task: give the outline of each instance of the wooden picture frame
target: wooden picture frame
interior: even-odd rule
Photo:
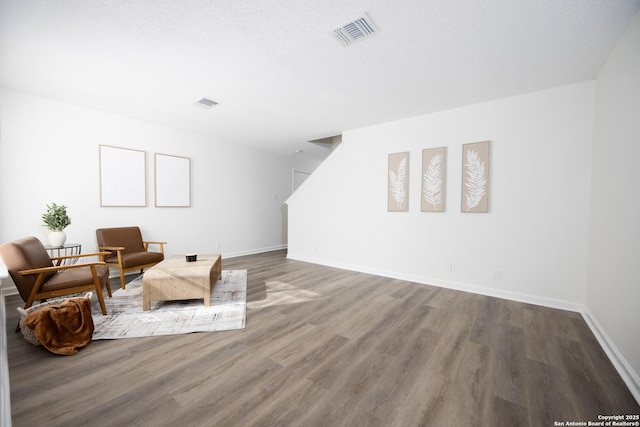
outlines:
[[[489,211],[489,187],[490,155],[490,141],[485,141],[473,143],[463,144],[462,157],[462,183],[461,208],[462,212],[470,212],[485,213]]]
[[[409,164],[410,152],[388,154],[388,171],[387,175],[388,187],[388,212],[407,212],[409,205]]]
[[[444,212],[445,208],[446,194],[446,147],[438,147],[436,148],[423,149],[422,154],[422,173],[421,178],[422,182],[421,195],[421,212]]]
[[[102,207],[146,207],[146,152],[142,151],[105,145],[99,145],[100,191],[100,202]]]
[[[154,165],[155,169],[155,207],[191,207],[191,162],[190,158],[157,153],[155,153]]]

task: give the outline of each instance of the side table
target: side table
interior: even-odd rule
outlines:
[[[81,244],[69,243],[62,246],[54,246],[46,245],[45,248],[49,254],[50,257],[55,257],[75,255],[79,255],[81,252]],[[62,260],[61,265],[68,265],[77,263],[77,258],[72,258],[70,259]]]

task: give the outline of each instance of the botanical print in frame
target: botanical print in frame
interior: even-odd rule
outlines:
[[[422,152],[422,183],[421,212],[443,212],[445,207],[446,183],[446,147],[439,147],[435,148],[425,149]]]
[[[408,211],[409,171],[409,152],[404,152],[400,153],[388,154],[388,211],[393,212],[404,212]]]
[[[462,212],[479,212],[484,213],[488,212],[489,184],[489,163],[490,141],[484,141],[475,143],[463,144],[462,157]]]
[[[146,207],[146,152],[142,151],[104,145],[99,145],[100,169],[100,202],[102,207]]]

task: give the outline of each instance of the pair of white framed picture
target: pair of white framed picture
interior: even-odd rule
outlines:
[[[489,211],[489,173],[490,141],[482,141],[473,143],[463,144],[462,159],[461,212],[468,212],[485,213]],[[422,149],[421,192],[421,212],[444,212],[446,208],[447,147]],[[388,154],[388,212],[407,212],[409,208],[409,166],[410,152]]]
[[[146,151],[100,145],[100,202],[102,207],[143,207],[147,205],[146,188]],[[154,154],[154,171],[155,207],[191,207],[190,158],[157,153]]]

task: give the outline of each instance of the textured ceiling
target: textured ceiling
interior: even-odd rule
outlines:
[[[306,142],[335,135],[349,129],[593,79],[640,5],[637,0],[398,0],[394,1],[336,0],[259,0],[245,1],[211,0],[0,0],[0,86],[205,134],[215,138],[288,154],[301,149],[313,156],[321,148]],[[380,29],[378,35],[344,48],[329,31],[366,12]],[[194,104],[204,96],[220,103],[211,110]]]

